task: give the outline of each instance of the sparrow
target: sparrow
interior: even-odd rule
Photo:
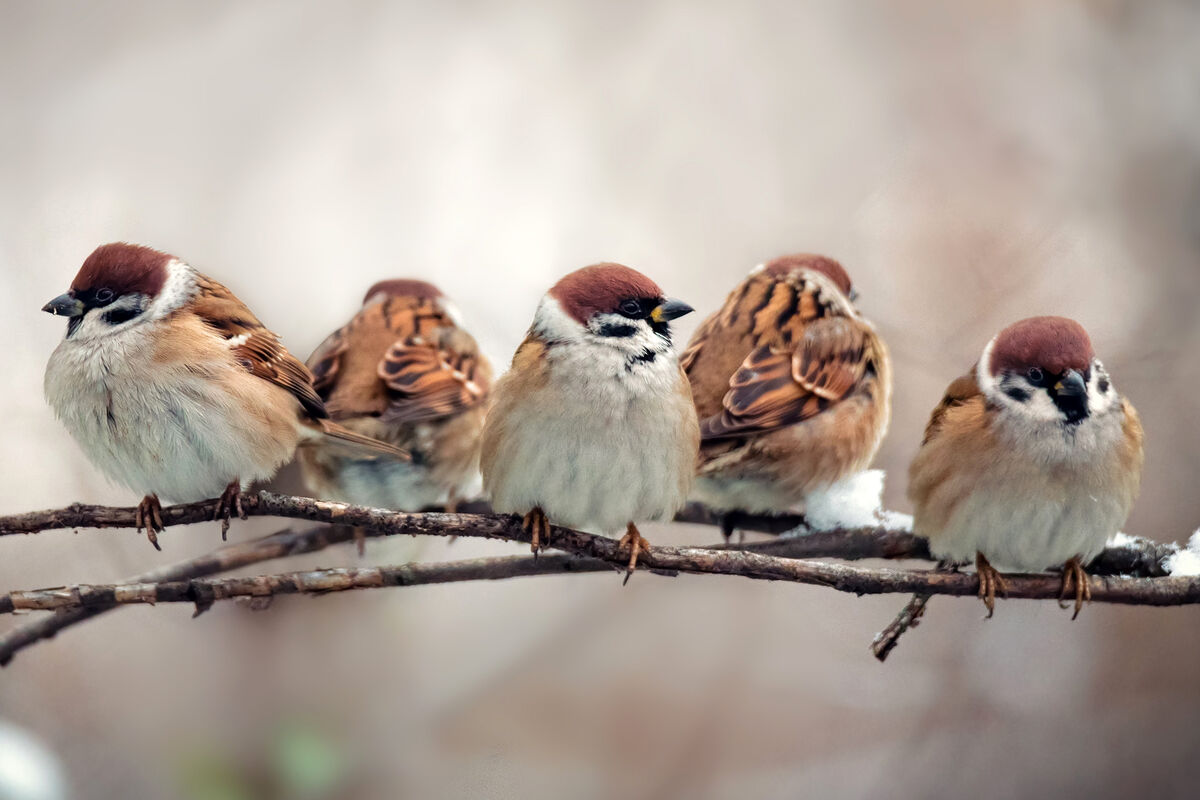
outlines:
[[[270,478],[300,444],[329,443],[363,457],[407,458],[405,452],[332,423],[308,371],[230,290],[169,254],[131,243],[102,244],[86,259],[67,292],[45,304],[43,311],[68,318],[66,335],[50,357],[45,374],[44,393],[56,415],[90,459],[107,477],[146,496],[138,506],[137,525],[158,549],[157,534],[163,530],[160,496],[176,502],[190,502],[220,496],[213,519],[222,518],[224,537],[232,511],[242,515],[240,492],[252,482]]]
[[[839,262],[819,255],[801,254],[780,257],[756,268],[696,330],[682,358],[699,416],[702,441],[694,496],[722,516],[722,528],[729,538],[738,512],[778,514],[801,507],[806,497],[868,467],[880,445],[890,420],[891,368],[888,350],[870,322],[856,310],[850,277]]]
[[[514,356],[510,370],[498,380],[483,431],[481,463],[484,488],[497,512],[523,515],[523,528],[530,534],[534,553],[547,543],[552,523],[613,536],[625,529],[619,545],[630,550],[626,581],[649,544],[639,533],[636,522],[671,518],[686,500],[693,478],[700,435],[689,386],[673,348],[669,322],[694,310],[682,301],[665,298],[659,285],[627,266],[604,262],[567,274],[541,299],[529,331]]]
[[[308,359],[315,387],[332,419],[351,430],[409,451],[411,462],[348,456],[336,448],[306,447],[298,455],[308,485],[318,496],[369,506],[414,511],[437,506],[450,508],[479,491],[479,439],[492,378],[491,366],[470,334],[459,326],[457,309],[434,285],[417,280],[388,280],[374,284],[365,295],[362,308],[347,324],[328,337]]]
[[[928,538],[933,555],[951,565],[975,561],[980,583],[979,595],[992,616],[996,591],[1005,592],[1004,572],[1036,572],[1063,566],[1062,601],[1074,590],[1074,619],[1091,593],[1085,568],[1124,523],[1138,493],[1143,465],[1143,431],[1135,408],[1117,392],[1082,325],[1062,317],[1034,317],[1008,326],[987,344],[975,368],[952,383],[930,418],[921,446],[910,468],[909,496],[915,507],[914,533]]]

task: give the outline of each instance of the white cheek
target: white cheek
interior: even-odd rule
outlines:
[[[146,319],[161,319],[184,305],[195,293],[195,272],[193,268],[178,259],[173,259],[167,264],[168,277],[161,291],[148,306],[142,317]]]

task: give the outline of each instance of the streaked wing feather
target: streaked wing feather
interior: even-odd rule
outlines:
[[[779,429],[812,417],[844,398],[863,378],[869,358],[869,338],[862,328],[849,319],[836,317],[818,320],[807,326],[802,337],[793,349],[763,346],[753,350],[730,380],[730,388],[724,398],[722,412],[701,421],[702,438],[709,440]]]
[[[379,364],[378,375],[396,395],[384,416],[389,421],[414,422],[431,420],[458,413],[481,403],[486,397],[488,387],[478,372],[478,361],[475,356],[436,347],[421,336],[412,336],[393,344]]]
[[[197,282],[197,293],[192,307],[195,314],[219,335],[228,340],[235,358],[253,375],[282,387],[294,395],[308,414],[317,419],[327,418],[328,414],[321,399],[313,387],[311,374],[303,363],[290,354],[276,335],[265,327],[242,302],[220,283],[200,276]]]

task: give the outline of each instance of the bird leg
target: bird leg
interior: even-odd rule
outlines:
[[[726,546],[730,545],[735,531],[738,533],[738,539],[737,543],[740,547],[744,542],[745,535],[744,531],[737,526],[743,515],[741,512],[734,511],[721,514],[719,518],[720,527]]]
[[[979,581],[978,595],[988,610],[987,618],[991,618],[994,614],[995,596],[998,590],[1002,596],[1007,596],[1007,584],[1001,574],[993,567],[982,553],[977,552],[976,559],[976,569]]]
[[[137,508],[135,518],[135,530],[139,532],[144,529],[149,540],[156,550],[162,551],[157,538],[157,533],[166,530],[162,518],[162,506],[156,494],[145,495]]]
[[[535,556],[550,543],[550,525],[544,511],[536,506],[523,516],[522,528],[531,538],[531,549]]]
[[[226,540],[231,518],[235,511],[240,519],[246,520],[247,516],[242,505],[240,485],[240,480],[235,479],[227,486],[217,502],[213,516],[214,521],[219,519],[222,523],[221,529],[222,541]]]
[[[625,547],[629,547],[630,555],[625,578],[623,584],[627,584],[630,577],[636,568],[639,554],[644,553],[649,554],[650,550],[649,542],[643,538],[633,522],[629,522],[627,526],[627,533],[618,542],[618,550]]]
[[[1072,585],[1074,585],[1074,612],[1072,616],[1072,620],[1076,619],[1082,608],[1084,601],[1091,602],[1090,580],[1078,556],[1067,561],[1063,567],[1063,577],[1062,590],[1058,601],[1060,608],[1067,608],[1063,601],[1068,598]]]

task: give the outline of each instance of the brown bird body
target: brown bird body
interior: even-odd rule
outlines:
[[[702,446],[694,496],[720,511],[781,512],[795,508],[806,496],[870,465],[890,422],[891,362],[882,339],[852,305],[849,278],[838,262],[814,254],[780,258],[754,271],[697,330],[682,358],[701,422]]]
[[[990,608],[995,589],[1004,587],[999,572],[1035,572],[1066,564],[1066,584],[1075,583],[1077,607],[1089,595],[1083,566],[1093,559],[1124,523],[1138,493],[1143,461],[1143,431],[1134,406],[1118,395],[1081,326],[1064,318],[1038,317],[1012,325],[991,341],[975,369],[951,383],[928,423],[921,447],[910,468],[909,496],[914,505],[914,532],[929,539],[932,553],[950,563],[977,562],[981,577],[981,595]]]
[[[346,428],[408,450],[412,456],[411,463],[383,463],[360,460],[332,450],[313,448],[302,450],[300,460],[309,486],[322,497],[409,511],[452,504],[478,492],[479,437],[491,382],[491,367],[470,334],[458,326],[452,306],[434,286],[423,282],[398,280],[378,283],[367,294],[364,306],[352,320],[329,337],[309,358],[316,388],[333,418]]]
[[[221,514],[227,520],[242,487],[273,475],[299,445],[320,445],[367,457],[405,458],[403,451],[343,428],[330,420],[307,370],[229,289],[166,253],[128,243],[102,245],[85,261],[67,293],[49,302],[43,310],[68,317],[67,334],[50,359],[45,376],[45,395],[58,416],[97,467],[112,478],[144,494],[138,522],[152,534],[162,528],[158,496],[187,503],[222,495]]]

